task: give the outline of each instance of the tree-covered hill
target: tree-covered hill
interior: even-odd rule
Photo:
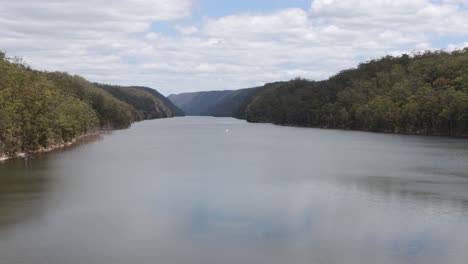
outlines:
[[[278,85],[280,83],[272,83],[264,86],[244,89],[236,90],[213,91],[201,92],[185,93],[174,95],[170,95],[168,98],[176,105],[183,109],[187,115],[202,116],[227,117],[239,117],[244,115],[244,111],[251,98],[264,89],[266,89],[272,86]]]
[[[249,99],[261,90],[264,87],[257,87],[253,88],[243,89],[231,91],[220,98],[209,108],[201,114],[210,116],[221,117],[230,117],[240,115],[245,107]]]
[[[211,91],[193,92],[189,93],[173,94],[168,97],[175,105],[184,110],[187,115],[198,116],[230,117],[244,118],[245,114],[245,110],[247,105],[253,97],[261,91],[281,84],[284,82],[277,82],[258,87],[235,90]]]
[[[316,82],[297,79],[263,91],[252,97],[245,109],[245,118],[251,122],[271,122],[276,124],[302,126],[351,129],[384,132],[447,135],[459,136],[468,134],[468,48],[462,51],[446,52],[427,52],[410,56],[393,57],[389,56],[361,64],[355,69],[344,71],[326,81]]]
[[[396,133],[406,133],[436,135],[451,135],[455,136],[468,135],[468,49],[451,52],[437,51],[394,57],[390,56],[360,64],[357,68],[343,71],[325,81],[311,81],[300,79],[284,82],[273,83],[260,87],[235,91],[204,92],[174,95],[169,98],[177,105],[188,110],[191,115],[230,116],[245,119],[251,122],[269,122],[282,125],[348,129]],[[190,112],[193,108],[198,111]]]
[[[132,86],[135,88],[146,91],[147,92],[160,99],[164,104],[170,108],[173,113],[173,116],[178,116],[176,117],[185,116],[185,114],[183,110],[178,107],[168,98],[159,93],[157,90],[148,87],[138,86]]]
[[[208,115],[208,112],[210,112],[210,108],[217,104],[220,99],[235,91],[208,91],[188,93],[176,94],[172,94],[168,96],[169,100],[170,100],[177,106],[184,111],[185,114],[191,116]]]
[[[13,155],[19,152],[33,152],[39,149],[67,142],[81,135],[101,129],[114,129],[127,128],[134,122],[146,118],[157,118],[153,116],[141,116],[141,109],[137,109],[132,105],[120,100],[108,92],[98,87],[94,84],[78,76],[73,76],[66,73],[36,71],[23,64],[19,58],[7,58],[4,53],[0,53],[0,154]],[[162,98],[157,100],[159,109],[171,109]],[[157,117],[170,117],[175,115],[172,111],[167,111],[164,116]],[[138,100],[144,101],[143,98],[136,98],[134,103],[139,104]],[[148,92],[144,92],[149,96],[154,97]]]
[[[97,87],[92,83],[79,76],[72,76],[66,73],[55,72],[49,73],[44,73],[38,72],[38,74],[43,74],[45,77],[53,82],[57,88],[61,90],[65,94],[83,101],[89,104],[97,114],[100,122],[100,127],[104,128],[117,129],[126,128],[130,126],[132,122],[141,120],[138,117],[137,112],[131,105],[127,104],[111,95],[111,94]]]
[[[178,108],[169,100],[155,90],[147,87],[129,87],[112,85],[100,84],[95,83],[96,86],[108,92],[120,100],[125,102],[134,107],[137,111],[137,119],[152,119],[176,116],[182,116],[183,112]]]

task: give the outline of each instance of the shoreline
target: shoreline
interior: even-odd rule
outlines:
[[[340,128],[326,127],[306,126],[291,124],[281,124],[270,122],[263,122],[249,121],[245,119],[232,117],[239,120],[243,120],[251,124],[270,124],[275,126],[284,127],[300,128],[309,129],[307,128],[326,130],[332,130],[352,132],[359,132],[376,134],[393,135],[412,136],[435,137],[443,138],[460,139],[468,139],[468,134],[462,134],[456,135],[432,133],[416,132],[396,132],[380,131],[376,131],[360,129],[350,129]]]
[[[71,140],[71,141],[58,144],[54,144],[47,147],[42,147],[35,151],[29,153],[23,152],[16,153],[16,154],[12,156],[8,156],[4,154],[0,154],[0,162],[5,162],[5,161],[17,158],[27,158],[35,155],[48,153],[68,148],[81,142],[86,142],[88,138],[89,139],[92,138],[99,137],[104,133],[108,133],[104,130],[96,132],[88,133],[79,136]]]

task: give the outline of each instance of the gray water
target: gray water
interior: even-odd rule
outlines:
[[[79,145],[63,152],[51,153],[28,161],[14,160],[0,165],[0,263],[68,264],[193,263],[199,264],[236,263],[274,264],[319,263],[419,263],[468,264],[468,141],[461,139],[392,135],[357,132],[280,127],[266,124],[251,124],[230,118],[177,118],[137,123],[131,129],[112,132],[96,142]]]

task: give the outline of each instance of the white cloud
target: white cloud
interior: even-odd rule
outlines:
[[[316,0],[312,2],[310,10],[291,8],[268,13],[243,13],[191,22],[192,0],[121,0],[109,2],[102,0],[63,1],[55,0],[28,0],[14,1],[0,0],[0,49],[15,55],[22,56],[36,68],[50,70],[63,70],[82,75],[94,81],[124,84],[149,85],[166,94],[185,91],[238,88],[247,87],[270,81],[285,80],[299,76],[315,79],[322,79],[364,60],[390,54],[399,54],[423,49],[444,48],[453,49],[464,45],[459,39],[468,36],[468,14],[465,0],[408,0]],[[170,23],[178,33],[153,32],[152,23]],[[447,47],[436,46],[446,38],[456,38],[458,42]]]
[[[193,26],[182,26],[178,25],[174,27],[176,28],[175,29],[182,34],[188,34],[186,35],[193,34],[194,34],[198,32],[199,31],[197,27]]]
[[[462,1],[453,1],[441,0],[437,1],[423,0],[413,0],[409,1],[405,0],[347,0],[343,1],[333,0],[316,0],[312,3],[311,10],[313,15],[319,23],[325,24],[330,23],[334,23],[344,25],[351,28],[355,28],[359,27],[363,29],[372,28],[378,29],[389,28],[395,28],[401,31],[412,33],[437,33],[442,35],[451,34],[462,34],[467,32],[468,26],[465,22],[467,11],[462,4],[467,2],[466,0]]]
[[[308,16],[307,12],[301,9],[296,8],[294,9],[287,9],[276,13],[266,14],[248,14],[232,15],[213,20],[208,20],[204,28],[204,33],[208,35],[229,38],[260,38],[265,36],[278,37],[282,37],[282,35],[296,35],[303,33],[303,29],[309,25]]]
[[[451,51],[460,50],[466,48],[468,48],[468,42],[464,42],[464,43],[453,44],[449,44],[447,50]]]

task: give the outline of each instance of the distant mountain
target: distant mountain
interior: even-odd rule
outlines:
[[[187,115],[200,116],[231,117],[239,117],[243,116],[243,111],[252,97],[260,91],[264,89],[266,86],[258,87],[236,90],[212,91],[204,92],[184,93],[175,95],[171,95],[168,97],[173,103],[184,111]]]
[[[259,91],[263,87],[254,87],[256,88],[251,88],[232,91],[229,93],[224,95],[213,105],[205,112],[203,114],[211,116],[220,117],[236,117],[242,115],[243,110],[246,106],[250,98]]]
[[[168,96],[169,100],[170,100],[178,107],[183,110],[186,115],[196,116],[205,115],[209,112],[211,108],[215,106],[223,97],[230,94],[235,91],[217,91],[197,92],[191,93],[173,94]]]
[[[184,115],[183,111],[176,106],[164,96],[154,89],[146,87],[134,86],[121,86],[102,84],[95,83],[96,86],[108,92],[118,99],[125,102],[134,107],[137,111],[139,116],[138,119],[153,119],[169,117],[180,116]]]

